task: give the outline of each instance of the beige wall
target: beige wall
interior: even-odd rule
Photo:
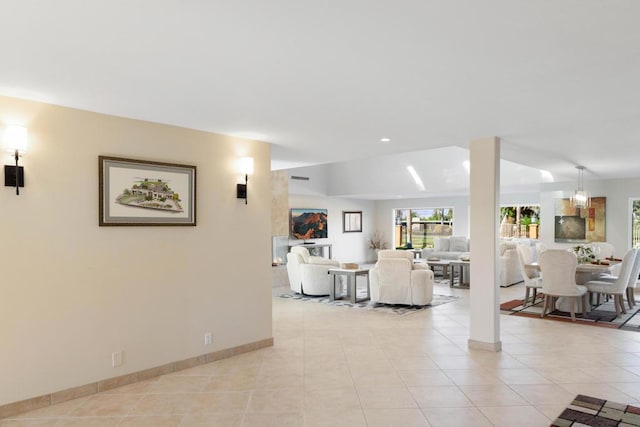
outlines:
[[[26,186],[17,197],[13,188],[0,188],[1,281],[0,292],[0,405],[59,390],[271,337],[270,206],[270,148],[264,143],[9,98],[0,97],[0,132],[5,123],[23,121],[30,131],[29,150],[24,158]],[[197,165],[197,227],[98,227],[98,159],[98,155],[107,155]],[[249,205],[235,198],[235,186],[239,179],[234,167],[237,156],[249,155],[255,158],[255,174],[249,181]],[[124,365],[112,369],[111,352],[124,350]],[[205,347],[203,336],[211,330],[214,344]],[[11,164],[11,156],[1,153],[5,164]]]

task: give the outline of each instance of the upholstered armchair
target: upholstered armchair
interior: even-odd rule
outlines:
[[[370,297],[372,301],[391,304],[426,305],[432,301],[433,295],[434,276],[427,264],[413,262],[413,252],[399,250],[381,250],[378,254],[378,260],[375,266],[369,271],[370,285]]]
[[[287,256],[287,271],[291,289],[298,293],[309,295],[329,295],[329,289],[330,283],[328,273],[329,268],[339,268],[340,263],[337,261],[317,256],[310,255],[308,249],[302,246],[293,246]]]

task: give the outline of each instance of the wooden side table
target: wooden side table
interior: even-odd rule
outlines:
[[[350,297],[350,301],[355,304],[356,302],[368,300],[370,297],[369,269],[364,268],[354,269],[346,269],[334,268],[328,270],[330,285],[330,300],[335,301],[335,292],[336,276],[345,276],[347,279],[347,291]],[[357,279],[358,276],[365,276],[367,285],[367,293],[366,297],[356,301]]]
[[[450,287],[461,288],[468,289],[470,285],[469,281],[470,277],[470,261],[456,261],[454,260],[449,263],[451,267],[450,276]],[[458,276],[459,278],[459,282],[458,286],[454,286],[454,279],[456,267],[457,267],[459,272]],[[465,282],[465,278],[467,279]]]

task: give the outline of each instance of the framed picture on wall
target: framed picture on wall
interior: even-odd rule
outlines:
[[[571,205],[571,200],[567,198],[555,200],[555,214],[554,218],[555,228],[555,242],[566,243],[606,242],[606,197],[591,197],[591,206],[584,208],[579,208]]]
[[[362,211],[343,211],[343,232],[362,232]]]
[[[99,226],[196,226],[196,166],[185,165],[103,156],[99,156]]]

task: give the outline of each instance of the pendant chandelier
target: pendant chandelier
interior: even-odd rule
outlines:
[[[591,199],[589,193],[584,190],[583,183],[583,173],[586,167],[582,166],[576,166],[576,169],[578,169],[578,186],[570,200],[571,206],[578,208],[587,208],[591,206]]]

